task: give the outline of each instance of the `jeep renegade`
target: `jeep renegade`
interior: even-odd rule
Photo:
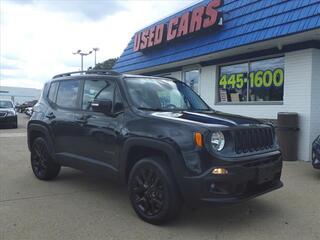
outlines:
[[[282,187],[281,177],[282,163],[281,154],[276,142],[274,128],[255,119],[219,112],[212,109],[190,88],[184,83],[178,80],[164,77],[138,76],[121,74],[111,71],[88,71],[60,74],[45,84],[40,100],[34,107],[34,111],[28,125],[28,146],[31,152],[31,166],[36,177],[42,180],[48,180],[56,178],[62,165],[103,175],[127,184],[131,204],[137,215],[145,221],[154,224],[159,224],[176,217],[183,203],[193,207],[205,203],[234,203],[252,198]]]

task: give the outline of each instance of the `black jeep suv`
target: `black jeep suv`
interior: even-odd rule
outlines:
[[[282,167],[281,153],[277,144],[273,127],[262,123],[255,119],[218,112],[212,109],[194,92],[184,83],[175,79],[144,76],[125,75],[110,71],[89,71],[57,75],[45,84],[41,98],[34,108],[34,112],[28,124],[28,145],[31,152],[31,161],[32,169],[36,177],[42,180],[54,179],[58,174],[62,165],[104,175],[127,184],[130,199],[135,212],[144,220],[153,224],[159,224],[176,216],[183,202],[194,207],[202,203],[231,203],[249,199],[282,187],[280,179]]]

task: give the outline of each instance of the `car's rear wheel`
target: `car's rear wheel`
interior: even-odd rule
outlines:
[[[53,159],[50,156],[47,143],[46,143],[45,139],[44,139],[40,137],[34,140],[31,151],[31,164],[33,172],[36,177],[41,180],[50,180],[56,177],[59,173],[61,168],[59,164],[55,163]]]
[[[181,199],[176,182],[174,180],[171,171],[165,162],[160,158],[155,157],[151,158],[145,158],[137,162],[131,170],[128,183],[129,194],[132,206],[139,217],[145,221],[152,224],[161,224],[174,218],[178,215],[181,207]]]

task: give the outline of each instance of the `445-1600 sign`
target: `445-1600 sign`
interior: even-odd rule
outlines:
[[[249,82],[251,88],[258,88],[263,87],[268,88],[272,86],[276,87],[280,87],[283,85],[284,81],[284,73],[283,69],[279,68],[272,70],[266,70],[264,71],[260,70],[253,72],[248,73],[250,74],[244,73],[224,74],[220,76],[219,84],[221,87],[231,89],[237,88],[240,89],[242,88]]]

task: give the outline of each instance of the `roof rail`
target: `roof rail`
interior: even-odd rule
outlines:
[[[168,76],[164,76],[166,75],[162,76],[161,77],[173,80],[174,81],[182,81],[174,77]]]
[[[91,74],[104,75],[117,76],[121,75],[121,74],[115,71],[111,70],[90,70],[86,71],[80,71],[70,72],[59,74],[54,76],[53,79],[57,78],[70,76],[78,74],[82,75],[85,74]]]

